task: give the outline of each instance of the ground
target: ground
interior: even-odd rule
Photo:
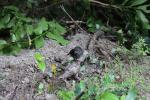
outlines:
[[[0,56],[0,100],[50,100],[51,96],[50,94],[54,94],[55,93],[61,88],[65,87],[69,88],[70,86],[69,81],[75,80],[78,81],[85,78],[86,77],[97,75],[98,75],[100,79],[106,73],[112,70],[114,70],[114,72],[118,72],[118,80],[116,78],[116,81],[122,80],[129,80],[130,82],[130,79],[134,78],[134,80],[139,81],[136,84],[141,94],[139,95],[147,96],[148,100],[150,99],[149,92],[150,94],[150,85],[149,87],[150,79],[150,57],[144,57],[137,60],[137,59],[132,60],[128,61],[126,58],[122,58],[122,63],[120,60],[116,63],[113,62],[117,61],[115,57],[115,56],[112,52],[113,49],[118,47],[117,43],[113,42],[108,39],[104,38],[102,38],[101,32],[97,33],[100,34],[97,39],[96,33],[95,35],[88,35],[88,33],[80,31],[77,31],[75,36],[70,36],[70,43],[66,46],[62,46],[58,44],[53,40],[49,40],[47,39],[44,47],[38,50],[28,50],[22,50],[22,52],[17,55],[13,56]],[[76,74],[78,74],[78,79],[70,77],[67,83],[63,80],[67,80],[65,79],[59,79],[59,77],[65,72],[60,70],[62,69],[61,62],[63,61],[67,62],[68,58],[71,57],[67,54],[76,46],[80,46],[83,50],[85,50],[89,53],[89,57],[91,57],[91,63],[90,63],[86,61],[85,60],[84,65]],[[46,64],[46,70],[44,73],[39,70],[37,66],[34,58],[34,54],[35,52],[39,52],[44,56]],[[56,77],[52,77],[50,66],[55,63],[57,67],[58,73]],[[44,83],[45,88],[43,92],[39,94],[38,91],[38,86],[40,83]],[[97,58],[100,58],[101,61],[105,61],[101,68],[97,63]],[[109,69],[108,65],[113,65],[113,69]],[[134,72],[131,74],[129,73],[133,71],[133,69],[137,69],[138,70]],[[124,64],[125,68],[120,69],[122,64]]]

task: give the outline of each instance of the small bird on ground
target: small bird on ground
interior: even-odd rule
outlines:
[[[84,51],[81,47],[77,46],[76,47],[69,52],[69,53],[74,59],[75,60],[79,59],[82,55],[83,55]]]
[[[87,58],[88,54],[88,52],[82,49],[82,48],[78,46],[76,47],[75,48],[71,50],[69,54],[73,57],[75,61],[73,63],[69,63],[65,68],[65,72],[61,75],[60,75],[59,79],[66,79],[72,76],[77,74],[80,70],[80,66],[81,62],[82,62]]]

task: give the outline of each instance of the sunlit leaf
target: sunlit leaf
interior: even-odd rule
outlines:
[[[100,96],[100,100],[119,100],[118,96],[117,96],[114,94],[110,92],[105,92]]]
[[[38,88],[38,92],[41,93],[43,92],[44,88],[44,84],[43,83],[39,83]]]
[[[126,100],[126,96],[124,95],[123,94],[120,98],[120,100]]]
[[[44,88],[44,84],[42,83],[40,83],[38,87],[39,90],[42,90]]]
[[[53,63],[51,66],[51,70],[53,74],[54,78],[56,76],[57,68],[56,64]]]
[[[43,56],[38,52],[37,51],[34,55],[34,57],[39,69],[43,72],[45,71],[46,67],[45,61]]]
[[[128,93],[128,94],[125,100],[135,100],[136,96],[137,96],[137,94],[135,90],[136,89],[131,89]]]
[[[17,40],[15,34],[11,34],[11,40],[12,42],[16,42]]]
[[[74,92],[72,91],[61,91],[59,92],[58,93],[58,94],[61,99],[62,100],[73,100],[74,96]]]

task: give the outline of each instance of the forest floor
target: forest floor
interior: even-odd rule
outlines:
[[[15,56],[0,56],[0,100],[56,100],[55,95],[51,95],[57,93],[61,89],[66,88],[71,89],[74,81],[78,82],[81,80],[87,80],[87,82],[91,81],[92,77],[96,77],[101,80],[107,75],[114,76],[113,83],[126,83],[129,85],[117,86],[116,85],[116,89],[121,90],[131,85],[135,85],[141,96],[148,98],[150,100],[150,57],[130,57],[133,55],[129,55],[122,53],[117,56],[113,52],[116,48],[120,48],[117,43],[113,42],[104,36],[103,32],[98,32],[94,34],[88,35],[88,33],[81,31],[76,31],[75,35],[69,36],[70,42],[67,46],[61,46],[52,40],[46,40],[45,46],[38,50],[22,50],[22,52]],[[76,71],[73,70],[71,74],[67,74],[67,76],[62,75],[69,69],[65,68],[67,65],[61,63],[65,62],[70,64],[75,63],[78,67],[78,62],[70,61],[71,57],[68,53],[77,46],[81,47],[83,50],[87,52],[88,56],[86,56],[82,62],[82,66],[79,65],[79,69]],[[34,57],[35,52],[40,52],[44,56],[46,64],[46,69],[44,73],[39,70],[36,64]],[[51,68],[52,65],[57,65],[57,70],[56,75],[53,75]],[[41,82],[44,87],[42,88],[42,92],[40,92],[39,85]],[[109,86],[105,86],[108,88],[114,88]]]

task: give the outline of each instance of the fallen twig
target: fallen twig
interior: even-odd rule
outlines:
[[[79,24],[83,23],[81,24],[86,24],[86,22],[80,21],[76,20],[78,21],[65,21],[66,24],[71,24],[75,22],[78,24],[79,22]]]

